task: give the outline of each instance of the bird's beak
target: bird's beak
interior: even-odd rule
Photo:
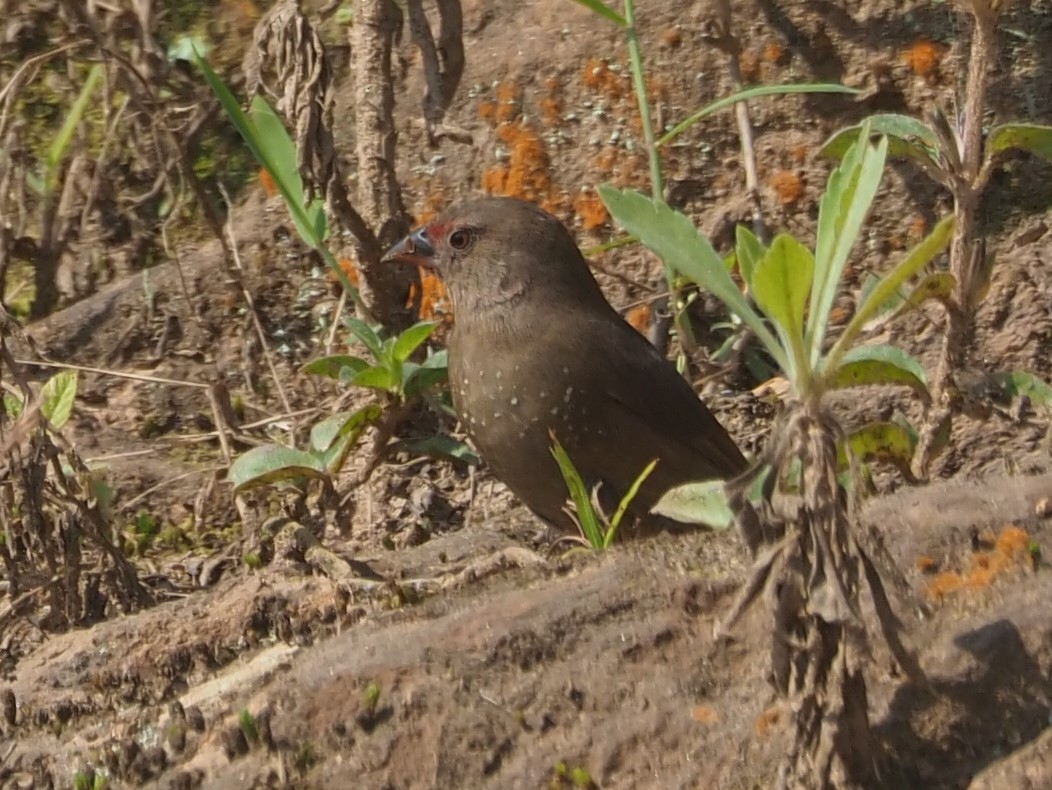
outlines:
[[[421,227],[416,230],[389,249],[383,256],[382,261],[409,264],[430,268],[434,267],[435,250],[426,232],[426,227]]]

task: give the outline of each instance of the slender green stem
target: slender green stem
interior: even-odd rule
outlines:
[[[663,201],[664,185],[660,157],[651,120],[649,101],[645,83],[638,33],[635,26],[634,5],[633,0],[625,0],[624,5],[625,10],[624,17],[627,24],[626,29],[634,90],[637,97],[643,130],[643,134],[649,160],[653,198]]]

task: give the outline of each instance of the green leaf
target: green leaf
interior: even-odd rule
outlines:
[[[938,254],[943,251],[948,244],[954,228],[954,217],[950,215],[939,222],[927,237],[917,244],[898,265],[882,277],[870,293],[867,299],[860,304],[851,320],[827,357],[824,364],[826,369],[834,369],[839,365],[839,360],[853,344],[856,338],[866,324],[890,298],[897,294],[901,287],[924,267]]]
[[[711,480],[686,484],[668,490],[651,510],[652,513],[684,523],[705,525],[714,530],[725,530],[734,524],[734,516],[728,504],[723,480]]]
[[[629,233],[637,236],[670,267],[710,291],[751,328],[782,369],[786,369],[788,364],[785,352],[757,313],[747,302],[709,241],[702,236],[688,217],[672,209],[662,201],[654,200],[632,189],[620,190],[605,184],[599,187],[600,195],[611,214]]]
[[[813,84],[791,84],[758,86],[745,89],[711,103],[691,115],[656,141],[656,146],[660,148],[708,116],[740,102],[762,97],[804,93],[826,93],[859,94],[860,90],[839,84],[815,83]]]
[[[61,165],[78,126],[88,108],[93,95],[104,78],[104,66],[97,62],[89,71],[88,75],[75,101],[68,111],[62,126],[47,150],[45,157],[45,170],[44,187],[49,194],[57,188]]]
[[[551,452],[557,462],[572,501],[576,510],[577,519],[585,538],[593,548],[601,548],[604,544],[604,529],[593,505],[586,485],[562,445],[552,432],[551,436],[552,442]]]
[[[374,366],[357,372],[349,381],[352,385],[365,387],[389,392],[393,394],[398,392],[401,381],[395,377],[394,371],[378,366]]]
[[[404,394],[407,398],[414,397],[431,388],[448,380],[448,368],[426,367],[409,362],[404,363],[403,372],[402,387]]]
[[[49,379],[44,385],[41,391],[41,411],[55,429],[61,429],[70,418],[77,391],[77,371],[61,371]]]
[[[22,401],[9,393],[3,393],[3,405],[6,415],[11,419],[16,419],[21,416],[23,409],[23,405]]]
[[[360,320],[350,316],[344,317],[344,323],[355,337],[364,344],[377,361],[381,361],[384,355],[383,344],[377,332],[367,324]]]
[[[328,475],[322,459],[306,452],[280,445],[266,445],[253,448],[236,459],[231,465],[228,472],[228,480],[233,483],[235,493],[241,493],[253,488],[281,481],[292,481],[300,478],[325,479]]]
[[[782,233],[775,238],[766,254],[756,266],[751,283],[753,295],[757,303],[769,318],[773,321],[784,346],[788,352],[792,367],[786,371],[795,387],[800,384],[799,377],[810,378],[807,358],[803,344],[803,316],[814,273],[814,260],[809,250],[789,235]]]
[[[945,305],[949,305],[952,301],[954,290],[956,286],[956,278],[948,272],[936,272],[926,276],[918,283],[912,289],[904,299],[900,297],[896,300],[900,303],[891,315],[890,320],[922,305],[925,301],[932,300],[938,301]]]
[[[1052,162],[1052,127],[1032,124],[1008,124],[995,127],[990,133],[986,146],[988,156],[1013,148],[1024,150],[1047,161]]]
[[[915,442],[909,431],[899,424],[892,422],[874,422],[866,425],[851,433],[847,439],[847,445],[858,459],[865,462],[880,461],[891,463],[904,470],[908,470],[914,453]],[[847,465],[847,456],[844,447],[838,447],[838,464],[842,467]]]
[[[379,419],[383,411],[379,404],[370,404],[354,412],[344,412],[330,417],[313,426],[310,438],[312,453],[320,457],[326,468],[331,474],[337,474],[342,467],[349,450],[368,426]]]
[[[610,526],[604,537],[604,548],[610,546],[625,514],[637,495],[640,488],[656,467],[659,460],[655,458],[643,469],[621,499],[613,516],[610,520]]]
[[[938,169],[939,152],[939,140],[933,129],[921,121],[913,117],[899,114],[875,114],[866,119],[870,126],[870,134],[885,135],[889,140],[888,155],[894,158],[911,158],[919,160]],[[860,137],[863,125],[859,124],[837,131],[820,149],[820,154],[833,158],[843,158]]]
[[[887,138],[883,137],[876,146],[871,145],[867,131],[859,137],[839,166],[830,176],[820,203],[815,258],[814,286],[812,290],[805,343],[810,355],[810,365],[817,366],[820,358],[833,302],[839,288],[844,267],[871,206],[882,177],[887,149]]]
[[[402,332],[393,346],[392,351],[393,358],[399,361],[406,361],[414,351],[431,336],[438,326],[438,322],[426,321],[421,321]]]
[[[324,222],[324,213],[319,217],[305,206],[302,182],[297,171],[294,178],[284,177],[289,171],[288,148],[275,142],[279,136],[276,129],[269,125],[266,139],[261,135],[256,123],[242,109],[237,99],[204,58],[195,51],[194,61],[219,100],[221,105],[258,163],[272,175],[296,227],[305,243],[315,248],[320,246],[324,238],[324,232],[319,233],[320,227]],[[352,286],[351,291],[354,302],[360,301],[357,292]],[[296,162],[294,145],[292,162]]]
[[[366,360],[349,355],[333,355],[314,360],[304,365],[300,371],[306,374],[323,376],[337,380],[341,380],[345,375],[344,371],[350,371],[356,373],[371,366]]]
[[[445,434],[439,434],[426,438],[417,440],[398,442],[390,449],[392,453],[403,451],[413,456],[427,456],[440,459],[445,458],[456,460],[472,465],[477,465],[481,462],[479,456],[465,443]]]
[[[910,387],[926,402],[930,399],[924,369],[915,359],[901,349],[889,345],[858,346],[845,354],[836,370],[830,372],[827,386],[831,389],[841,389],[872,385],[900,385]]]
[[[581,5],[608,20],[622,27],[628,26],[625,18],[612,9],[600,0],[575,0]]]
[[[257,94],[252,101],[249,117],[254,125],[259,147],[266,155],[266,168],[277,184],[286,183],[290,198],[302,211],[289,211],[301,237],[308,246],[315,249],[321,246],[327,236],[327,225],[323,202],[317,198],[306,206],[302,179],[299,172],[297,150],[281,119],[265,99]],[[281,189],[283,197],[287,190]]]
[[[768,251],[751,230],[739,223],[736,227],[736,245],[735,249],[736,257],[742,276],[746,283],[751,283],[755,267]]]
[[[1028,397],[1033,405],[1042,409],[1049,409],[1052,405],[1052,388],[1043,379],[1024,371],[1017,371],[1013,372],[999,372],[992,374],[991,379],[1002,391],[1009,398],[1014,399],[1024,396]]]

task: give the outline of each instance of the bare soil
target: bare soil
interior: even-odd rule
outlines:
[[[53,360],[150,376],[150,382],[85,372],[69,435],[83,456],[105,465],[119,520],[150,513],[177,535],[136,560],[159,605],[58,635],[43,632],[34,616],[7,614],[1,622],[3,686],[15,694],[16,714],[2,726],[4,787],[69,786],[75,772],[94,765],[114,787],[360,787],[364,788],[569,787],[578,768],[603,788],[756,788],[769,786],[789,738],[791,712],[774,698],[766,681],[768,621],[758,613],[727,638],[713,635],[748,568],[744,550],[731,535],[660,536],[600,554],[545,552],[542,527],[495,480],[452,463],[395,458],[357,491],[348,522],[312,526],[320,543],[350,564],[351,575],[337,581],[315,573],[280,518],[272,522],[273,561],[254,571],[228,549],[238,523],[221,467],[204,385],[225,383],[249,421],[284,413],[239,295],[221,277],[219,244],[206,241],[179,249],[179,259],[122,281],[28,328],[39,350]],[[876,650],[868,688],[887,786],[905,788],[1052,788],[1052,575],[1038,550],[1051,551],[1048,417],[999,400],[985,384],[994,370],[1025,370],[1052,380],[1052,167],[1019,156],[994,180],[984,219],[997,264],[990,292],[980,311],[966,393],[977,405],[956,427],[931,485],[910,488],[888,473],[863,517],[880,532],[910,584],[894,600],[931,686],[908,684],[890,657]],[[428,148],[418,110],[423,84],[408,40],[399,90],[399,166],[417,216],[478,188],[522,141],[499,137],[491,115],[509,102],[513,121],[534,132],[547,162],[537,196],[577,230],[583,248],[612,238],[609,223],[588,230],[587,184],[646,184],[631,95],[617,78],[628,57],[616,31],[565,0],[464,0],[468,69],[448,121],[470,131],[475,142]],[[869,90],[863,97],[784,97],[750,104],[769,224],[813,239],[817,201],[830,166],[816,152],[831,131],[877,110],[923,113],[938,99],[947,107],[963,75],[968,30],[949,5],[916,2],[780,3],[760,0],[735,4],[736,31],[755,64],[755,82],[840,81]],[[237,245],[286,395],[304,427],[331,406],[337,394],[296,371],[320,351],[319,317],[338,297],[318,263],[293,240],[282,206],[256,188],[234,211]],[[641,9],[643,46],[663,120],[675,120],[731,90],[725,57],[701,41],[707,4],[661,0]],[[740,149],[732,116],[711,116],[666,152],[672,199],[718,235],[742,215]],[[1052,2],[1035,0],[1008,15],[989,108],[999,118],[1052,123]],[[897,162],[888,175],[842,301],[848,314],[866,272],[882,270],[946,209],[946,199],[917,170]],[[706,398],[747,450],[761,447],[774,410],[742,372],[708,384]],[[596,271],[615,306],[626,310],[662,286],[659,263],[639,248],[626,248],[595,257]],[[895,393],[844,396],[835,406],[850,426],[899,409],[917,419],[920,407]],[[916,315],[884,332],[929,363],[938,345],[938,316]],[[338,138],[350,145],[350,80],[339,95]],[[936,66],[919,74],[913,47],[921,40],[938,43]],[[437,418],[420,414],[398,438],[434,434]],[[614,77],[597,84],[598,57],[611,61]],[[698,318],[715,321],[718,311],[703,300]],[[202,512],[204,529],[185,532]]]

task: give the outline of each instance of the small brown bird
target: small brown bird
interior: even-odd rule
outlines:
[[[566,530],[573,526],[563,509],[569,494],[551,452],[550,430],[559,439],[590,489],[599,483],[602,502],[616,504],[650,461],[659,461],[634,501],[632,514],[643,518],[666,490],[686,482],[735,476],[748,466],[733,440],[670,363],[608,304],[573,238],[561,223],[534,204],[510,198],[484,198],[458,203],[401,241],[384,258],[437,270],[449,290],[455,322],[448,341],[450,384],[455,407],[476,448],[495,473],[538,517]]]

